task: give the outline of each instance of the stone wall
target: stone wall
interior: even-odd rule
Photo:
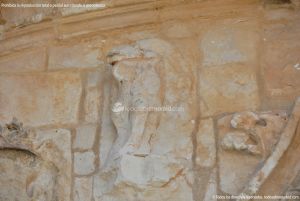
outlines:
[[[300,164],[297,160],[299,136],[300,96],[300,12],[298,1],[250,0],[235,0],[139,1],[103,1],[108,8],[74,15],[42,10],[28,10],[21,15],[17,16],[2,8],[0,54],[0,200],[88,201],[211,201],[218,195],[220,200],[225,200],[226,196],[299,195]],[[136,111],[131,108],[152,108],[160,108],[160,111]],[[40,11],[43,15],[39,21],[34,18]]]

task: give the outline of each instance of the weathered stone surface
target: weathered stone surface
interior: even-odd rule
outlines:
[[[281,132],[287,121],[287,115],[283,112],[262,112],[258,113],[248,112],[241,112],[233,115],[229,115],[222,118],[218,121],[219,133],[219,151],[220,187],[223,192],[233,195],[238,195],[243,189],[260,163],[268,157],[278,141],[280,137]]]
[[[201,42],[201,49],[203,53],[203,59],[202,66],[217,66],[230,63],[244,62],[255,61],[256,55],[256,50],[258,39],[258,35],[255,30],[256,29],[256,25],[252,23],[246,23],[242,21],[238,25],[238,26],[234,24],[234,22],[229,20],[218,24],[208,30],[204,35]]]
[[[20,200],[25,201],[38,200],[51,201],[55,199],[56,187],[56,182],[57,172],[53,164],[43,161],[32,153],[28,152],[5,149],[0,151],[0,198],[1,200],[10,201]]]
[[[86,96],[84,102],[84,112],[85,116],[84,117],[86,122],[95,123],[99,121],[100,113],[100,108],[102,100],[101,93],[101,91],[97,88],[88,88],[86,91]]]
[[[76,129],[76,135],[75,140],[73,144],[73,148],[84,149],[90,149],[93,147],[95,140],[96,135],[97,127],[96,125],[82,125]]]
[[[69,130],[63,129],[55,129],[51,130],[37,130],[36,135],[32,140],[33,146],[33,150],[39,154],[44,160],[53,163],[58,170],[58,173],[56,187],[57,188],[56,195],[60,200],[64,200],[66,201],[70,200],[71,189],[72,181],[71,174],[72,176],[72,165],[71,142],[71,134]]]
[[[112,50],[109,55],[109,61],[112,65],[112,70],[115,81],[118,88],[113,90],[116,94],[111,116],[113,122],[117,131],[117,138],[112,146],[101,171],[94,179],[94,199],[97,200],[155,200],[159,199],[168,200],[192,200],[192,189],[190,185],[189,169],[191,165],[192,151],[191,135],[193,128],[191,121],[192,117],[188,115],[183,111],[166,112],[144,111],[126,110],[127,107],[139,109],[137,108],[157,107],[163,105],[159,97],[162,87],[161,78],[159,73],[163,70],[160,55],[170,56],[173,51],[171,45],[164,41],[157,39],[144,40],[139,41],[133,45],[121,46]],[[179,75],[169,69],[168,73],[173,74],[173,79],[167,80],[166,99],[165,103],[171,105],[177,104],[182,99],[187,97],[183,93],[179,94],[174,93],[175,88],[171,88],[171,82],[175,85],[174,80]],[[174,138],[174,122],[178,122],[175,129],[182,131]],[[172,64],[168,64],[167,68],[172,68]],[[158,119],[161,125],[157,128]],[[157,118],[161,115],[160,120]],[[161,187],[165,187],[163,191]]]
[[[12,189],[8,188],[15,188],[12,186],[7,186],[3,184],[3,188],[9,192],[8,194],[4,193],[0,195],[3,196],[9,200],[33,200],[47,200],[52,201],[56,199],[69,201],[70,199],[72,158],[71,155],[71,140],[70,131],[62,129],[50,130],[40,130],[34,131],[23,127],[23,124],[14,118],[12,122],[4,126],[0,126],[0,143],[1,151],[7,151],[6,153],[9,157],[7,161],[4,156],[5,165],[0,165],[1,168],[7,169],[2,176],[1,179],[5,181],[10,180],[10,182],[17,182],[20,180],[11,180],[10,178],[15,175],[10,175],[8,171],[12,170],[21,173],[20,182],[15,185],[19,186],[14,190],[18,191],[14,194]],[[21,172],[22,166],[24,171]],[[25,191],[27,195],[23,195]],[[13,162],[9,160],[15,160]]]
[[[102,81],[103,77],[104,70],[102,69],[98,69],[94,71],[89,71],[87,74],[87,87],[95,87],[99,86],[100,82]]]
[[[202,167],[212,167],[215,165],[216,159],[216,145],[215,141],[214,124],[213,119],[206,119],[200,121],[199,129],[196,138],[197,136],[197,147],[196,160],[196,164]]]
[[[281,23],[276,23],[266,24],[264,27],[264,46],[265,50],[263,53],[263,59],[262,63],[264,72],[266,94],[268,98],[274,99],[287,100],[293,102],[300,94],[299,88],[300,84],[299,75],[300,77],[300,61],[299,57],[300,49],[300,45],[299,41],[300,37],[300,30],[299,21],[300,17],[295,17],[296,13],[289,11],[289,15],[295,16],[287,22]]]
[[[3,25],[0,25],[0,40],[2,40],[3,39],[4,27]],[[0,18],[0,20],[1,20],[1,19]]]
[[[86,175],[92,173],[95,169],[95,165],[94,160],[95,162],[95,156],[94,152],[90,151],[86,152],[75,152],[74,155],[74,172],[79,175]]]
[[[215,169],[213,169],[211,173],[205,193],[204,201],[208,201],[215,200],[216,195],[218,195],[217,189],[218,191],[217,175],[217,170]]]
[[[46,56],[45,49],[41,48],[40,49],[34,50],[28,50],[21,53],[18,53],[13,55],[9,57],[0,58],[0,72],[20,72],[37,71],[41,71],[45,70],[46,60]]]
[[[256,171],[247,185],[244,189],[242,193],[248,195],[253,195],[257,194],[260,190],[262,190],[265,195],[274,195],[274,189],[275,191],[275,195],[280,194],[284,194],[285,187],[287,183],[291,184],[292,179],[296,178],[296,174],[300,171],[298,163],[299,141],[298,142],[299,134],[300,105],[300,99],[298,98],[295,103],[294,107],[287,124],[282,131],[279,141],[276,146],[272,151],[273,151],[258,171]],[[266,190],[266,186],[263,190],[261,188],[263,184],[268,184],[264,182],[268,179],[272,183],[277,183],[267,185],[272,188]],[[264,141],[266,145],[269,141]]]
[[[81,92],[81,81],[78,73],[38,73],[36,74],[12,75],[0,75],[0,122],[9,122],[14,117],[18,117],[24,124],[36,126],[52,124],[58,123],[59,124],[77,123],[77,118]]]
[[[7,24],[11,25],[11,26],[31,24],[32,23],[36,23],[41,21],[45,18],[50,16],[54,14],[54,8],[46,8],[48,9],[42,8],[27,8],[25,11],[24,8],[7,8],[3,7],[1,10],[1,13],[3,17]],[[22,3],[32,3],[37,2],[35,3],[39,3],[41,2],[33,1],[22,1]],[[12,2],[5,0],[1,3],[12,3]],[[52,1],[45,1],[42,3],[49,3]]]
[[[182,23],[178,21],[174,22],[170,22],[165,24],[164,25],[162,28],[162,33],[166,35],[167,37],[174,38],[184,38],[193,36],[194,33],[193,32],[191,26],[191,24]]]
[[[95,176],[94,180],[95,182],[94,185],[94,196],[95,200],[107,201],[111,200],[120,201],[131,201],[148,200],[150,201],[163,200],[186,201],[184,200],[193,201],[192,189],[190,185],[191,180],[188,177],[192,178],[192,173],[184,172],[184,170],[181,174],[189,176],[185,177],[181,176],[176,177],[167,184],[163,186],[159,187],[147,187],[147,189],[143,190],[136,188],[131,187],[126,184],[120,184],[112,191],[103,195],[103,191],[113,184],[108,181],[105,183],[99,182],[103,179]]]
[[[49,64],[48,62],[49,69],[54,69],[75,68],[94,68],[103,65],[103,61],[97,60],[100,55],[99,47],[95,46],[91,44],[77,44],[75,45],[66,45],[56,46],[50,47],[49,52]]]
[[[77,8],[79,7],[67,8],[61,8],[60,11],[63,16],[68,16],[77,14],[82,13],[86,13],[86,12],[98,10],[103,9],[106,7],[106,4],[102,3],[101,5],[98,1],[97,3],[98,7],[97,6],[91,7],[83,7]],[[78,3],[82,3],[82,1],[78,1]],[[72,3],[75,3],[73,0]],[[87,3],[89,2],[84,2]],[[93,3],[92,1],[91,3]]]
[[[54,39],[55,39],[56,36],[53,27],[49,27],[51,28],[39,29],[41,30],[36,30],[27,34],[23,34],[15,36],[14,34],[10,35],[9,32],[4,32],[3,35],[4,40],[1,40],[0,43],[1,44],[0,49],[1,54],[4,54],[13,52],[16,50],[24,50],[24,48],[30,48],[40,46],[41,44],[45,44],[50,41]]]
[[[103,109],[101,119],[101,129],[100,136],[99,149],[99,153],[100,167],[103,168],[103,167],[108,159],[109,153],[112,146],[116,138],[116,131],[113,123],[111,117],[111,95],[112,81],[113,79],[111,74],[107,73],[106,72],[105,76],[103,88]]]
[[[232,112],[258,108],[259,104],[258,89],[256,78],[255,70],[250,66],[244,65],[233,64],[220,67],[216,66],[216,67],[205,68],[200,70],[199,75],[200,76],[199,87],[201,100],[200,101],[200,107],[202,117],[217,115],[225,112]]]
[[[93,191],[92,184],[93,184],[92,179],[91,177],[84,177],[80,178],[75,178],[74,191],[73,193],[74,197],[74,201],[91,201],[92,199],[92,189]]]
[[[235,0],[219,1],[189,0],[163,0],[159,1],[139,0],[104,0],[109,9],[73,16],[64,16],[82,9],[53,9],[63,14],[52,19],[52,12],[39,15],[40,9],[22,9],[25,13],[8,12],[1,9],[0,18],[0,31],[4,30],[0,44],[0,121],[8,122],[14,115],[27,125],[39,128],[37,134],[27,133],[16,120],[0,128],[0,198],[25,201],[133,201],[212,201],[215,195],[262,194],[266,195],[293,194],[299,189],[299,135],[298,120],[293,113],[289,117],[282,112],[276,113],[276,109],[291,109],[292,103],[299,94],[298,72],[300,68],[298,59],[299,49],[299,7],[294,6],[298,0]],[[167,106],[184,108],[180,111],[136,111],[125,108],[150,107],[162,107]],[[22,27],[28,23],[34,23],[44,19],[49,13],[49,18],[39,24]],[[7,23],[22,25],[7,30]],[[286,124],[285,118],[292,119],[292,124]],[[273,112],[253,112],[268,109]],[[71,3],[84,1],[76,0]]]

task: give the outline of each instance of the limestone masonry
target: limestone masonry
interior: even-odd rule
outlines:
[[[300,200],[300,22],[300,0],[135,0],[71,1],[47,0],[42,3],[102,3],[104,7],[91,9],[73,8],[0,8],[0,201],[158,201],[273,200],[281,201]],[[37,1],[25,0],[21,3],[41,3]],[[0,3],[12,3],[5,0]]]

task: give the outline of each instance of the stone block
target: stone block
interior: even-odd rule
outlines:
[[[94,163],[95,159],[95,155],[94,152],[90,151],[86,152],[78,152],[74,153],[74,172],[79,175],[85,175],[93,173],[95,169],[95,165]]]
[[[258,35],[256,31],[255,32],[256,27],[255,23],[248,23],[242,22],[237,24],[232,21],[227,21],[229,22],[220,23],[215,26],[210,28],[203,36],[201,43],[201,48],[203,55],[203,59],[202,66],[213,66],[227,64],[231,63],[255,61],[257,49]]]
[[[37,71],[41,71],[45,70],[46,60],[46,56],[45,49],[41,48],[34,50],[24,50],[24,52],[13,54],[15,55],[8,56],[1,58],[0,59],[0,72],[20,72]]]
[[[61,200],[66,200],[66,201],[70,200],[71,189],[71,185],[72,179],[71,180],[72,170],[72,165],[71,142],[71,134],[69,130],[63,129],[53,129],[49,130],[37,130],[35,138],[33,142],[34,151],[40,155],[45,161],[48,161],[54,164],[58,170],[57,185],[56,183],[57,191],[57,197]]]
[[[94,71],[91,71],[87,72],[87,87],[97,87],[98,85],[101,81],[103,77],[103,71],[101,68],[100,70],[98,69]]]
[[[78,127],[76,130],[76,135],[75,140],[73,146],[73,148],[84,149],[90,149],[93,147],[96,135],[97,127],[96,125],[85,125]]]
[[[265,90],[267,97],[272,99],[279,100],[284,100],[292,102],[300,95],[300,56],[299,58],[300,50],[300,34],[299,17],[298,20],[291,20],[286,23],[271,24],[265,25],[264,34],[264,47],[265,51],[263,52],[262,59],[263,72],[265,83]]]
[[[86,43],[87,44],[64,45],[66,46],[60,45],[62,46],[53,46],[49,48],[49,61],[48,65],[49,69],[56,69],[77,68],[93,68],[101,66],[103,63],[102,61],[98,60],[98,58],[100,54],[100,49],[99,47],[95,47],[90,44]]]
[[[231,65],[219,66],[201,69],[200,72],[200,80],[199,87],[201,99],[200,102],[200,108],[202,117],[217,115],[226,112],[232,112],[246,110],[253,110],[259,106],[259,97],[257,84],[255,70],[250,66],[233,64]]]
[[[98,88],[88,88],[86,92],[86,96],[84,102],[84,107],[85,121],[91,123],[93,123],[98,122],[100,114],[101,98],[101,90]]]
[[[176,21],[174,22],[164,23],[162,29],[162,33],[168,37],[173,38],[181,38],[192,37],[194,33],[193,34],[193,29],[191,28],[191,24],[179,22],[180,21]]]
[[[80,178],[75,178],[75,182],[73,191],[74,201],[91,201],[92,199],[92,189],[93,191],[92,184],[92,178],[90,177],[84,177]]]
[[[81,94],[81,81],[79,73],[37,73],[35,74],[11,75],[0,75],[0,121],[5,122],[9,122],[14,117],[18,117],[24,124],[32,126],[39,126],[53,124],[65,124],[76,123],[77,119]]]
[[[3,17],[6,22],[7,23],[12,26],[24,25],[33,23],[37,23],[41,21],[45,18],[48,17],[52,17],[54,14],[53,9],[54,11],[54,8],[50,8],[46,9],[37,7],[35,8],[26,8],[26,10],[23,10],[23,8],[14,7],[8,8],[2,7],[4,8],[0,11]],[[21,2],[23,3],[33,3],[32,1],[26,0]],[[53,3],[49,0],[47,0],[42,3]],[[12,2],[6,1],[2,2],[5,3],[10,3]]]
[[[216,149],[215,140],[214,127],[214,123],[212,119],[205,119],[200,121],[199,129],[197,135],[197,147],[196,160],[196,164],[202,167],[212,167],[215,165],[216,159]]]

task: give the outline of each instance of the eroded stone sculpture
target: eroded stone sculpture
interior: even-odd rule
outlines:
[[[234,114],[230,122],[230,124],[233,130],[232,132],[228,132],[224,137],[221,144],[224,149],[228,149],[246,152],[255,155],[259,155],[265,158],[265,157],[269,155],[272,149],[276,143],[278,139],[282,128],[282,124],[287,118],[287,114],[282,113],[274,114],[267,113],[257,114],[253,112],[243,112]]]
[[[56,186],[57,168],[50,162],[44,161],[38,156],[31,152],[30,144],[27,140],[30,131],[24,128],[22,123],[15,118],[8,124],[0,128],[0,200],[15,201],[15,200],[22,201],[29,201],[33,200],[38,201],[56,201],[57,197],[56,193],[57,191]]]
[[[118,96],[114,105],[114,107],[121,107],[119,112],[117,108],[113,108],[112,119],[117,130],[118,136],[117,141],[111,152],[120,153],[118,154],[149,155],[150,149],[148,142],[152,134],[154,134],[153,128],[149,128],[146,124],[147,119],[150,118],[148,108],[151,107],[157,107],[161,105],[159,96],[160,92],[160,78],[159,76],[160,60],[154,52],[148,51],[148,52],[133,46],[122,46],[122,47],[114,49],[109,54],[110,63],[112,64],[112,72],[118,86]],[[151,120],[156,121],[156,118]]]
[[[232,195],[237,195],[241,196],[239,200],[250,200],[249,196],[262,195],[297,195],[297,182],[295,178],[300,170],[298,167],[298,155],[299,151],[298,144],[299,131],[300,103],[298,98],[295,103],[292,113],[288,115],[287,112],[280,111],[276,112],[242,112],[225,116],[218,121],[219,133],[219,143],[221,147],[218,152],[220,160],[220,185],[222,192]],[[292,185],[290,189],[285,189],[288,184]]]
[[[116,83],[116,87],[113,100],[111,117],[117,133],[117,137],[112,147],[103,167],[98,176],[94,177],[94,194],[95,200],[99,201],[114,200],[119,201],[128,200],[132,201],[145,200],[156,200],[161,196],[169,196],[163,199],[173,199],[170,196],[175,196],[173,200],[180,200],[185,199],[189,201],[192,199],[191,188],[188,179],[190,174],[187,167],[188,163],[184,162],[184,158],[176,158],[171,156],[172,153],[157,152],[154,148],[157,142],[154,141],[159,134],[158,127],[160,123],[162,114],[159,112],[155,112],[155,107],[162,106],[163,91],[161,74],[163,62],[160,52],[151,47],[151,45],[159,44],[161,49],[170,46],[166,42],[155,39],[148,41],[140,41],[132,45],[121,46],[113,49],[108,55],[108,60],[114,78]],[[168,191],[168,193],[162,193],[162,191]],[[186,144],[191,147],[192,144]],[[173,183],[176,179],[178,182]]]
[[[36,130],[25,128],[21,122],[14,118],[11,123],[1,126],[0,127],[0,200],[15,201],[66,201],[70,200],[71,174],[71,158],[70,133],[63,129],[49,130]]]
[[[238,195],[243,190],[243,186],[246,185],[259,164],[269,157],[278,141],[282,131],[287,121],[288,117],[287,113],[283,111],[273,112],[254,112],[246,111],[223,117],[218,123],[219,127],[220,144],[221,148],[219,151],[220,161],[220,184],[223,192],[233,195]],[[238,161],[243,161],[240,163],[236,162]],[[233,169],[236,171],[229,171]]]

